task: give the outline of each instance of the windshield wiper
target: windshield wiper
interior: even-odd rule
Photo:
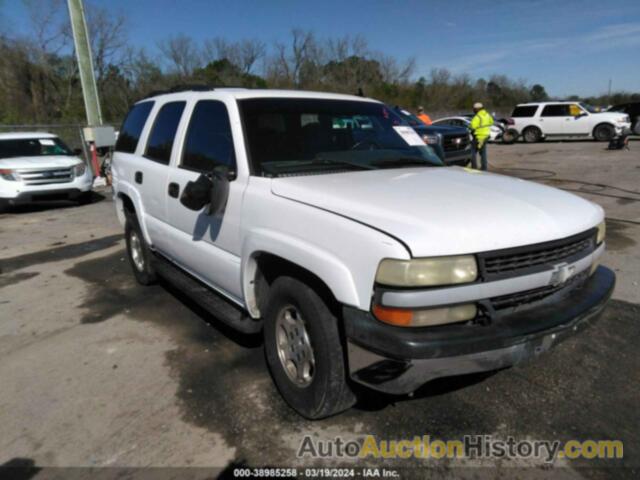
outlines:
[[[390,167],[413,166],[426,166],[430,167],[437,166],[436,164],[432,163],[427,160],[413,157],[394,157],[396,158],[380,160],[372,163],[378,166],[385,167],[390,166]]]
[[[351,166],[362,169],[369,170],[374,170],[378,168],[370,164],[367,164],[345,160],[331,159],[321,156],[316,156],[311,162],[312,165],[319,165],[317,164],[326,165],[336,165]]]

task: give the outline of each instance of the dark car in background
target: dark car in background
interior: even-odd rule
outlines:
[[[471,138],[468,129],[462,127],[434,125],[428,126],[414,115],[407,111],[399,107],[392,107],[394,112],[396,113],[418,133],[428,145],[432,147],[441,160],[447,165],[457,165],[466,166],[471,162],[473,154]]]
[[[629,102],[631,103],[620,104],[610,107],[607,111],[615,112],[619,112],[626,113],[630,117],[631,123],[631,129],[635,135],[640,135],[640,102]]]

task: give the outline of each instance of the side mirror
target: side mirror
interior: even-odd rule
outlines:
[[[199,176],[197,180],[188,182],[184,189],[180,198],[180,203],[187,208],[194,211],[200,211],[203,207],[208,206],[206,213],[208,215],[215,215],[224,212],[229,194],[229,182],[235,177],[235,173],[230,171],[225,167],[218,167],[210,174],[203,174]]]
[[[75,156],[79,156],[83,155],[84,152],[83,151],[81,148],[75,148],[74,150],[73,148],[73,153]]]

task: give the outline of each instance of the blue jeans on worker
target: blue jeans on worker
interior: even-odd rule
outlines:
[[[485,171],[488,170],[487,149],[487,139],[485,139],[481,142],[474,138],[473,146],[472,159],[472,166],[474,169],[478,169],[478,161],[477,156],[480,155],[481,159],[481,169]]]

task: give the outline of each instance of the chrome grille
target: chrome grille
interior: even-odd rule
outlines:
[[[459,151],[464,150],[468,148],[470,143],[468,134],[458,134],[456,135],[445,135],[443,138],[443,147],[446,152],[455,151]]]
[[[27,185],[42,185],[72,182],[74,177],[72,168],[59,168],[57,169],[35,170],[19,170],[18,174],[21,180]]]
[[[481,267],[485,275],[489,277],[540,266],[553,265],[572,258],[581,257],[593,251],[595,244],[595,231],[590,231],[579,235],[563,240],[513,249],[505,251],[489,252],[479,256],[482,263]]]
[[[540,301],[565,289],[567,293],[584,282],[588,276],[588,271],[579,274],[571,278],[563,284],[557,285],[551,285],[535,289],[499,297],[491,298],[491,304],[495,310],[502,310],[508,308],[512,308]]]

